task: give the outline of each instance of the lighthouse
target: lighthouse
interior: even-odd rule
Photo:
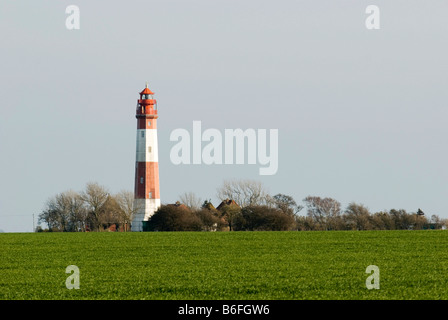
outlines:
[[[158,159],[157,120],[158,116],[157,103],[153,96],[154,94],[148,87],[147,82],[145,89],[139,93],[141,98],[137,100],[136,114],[137,122],[136,151],[135,178],[134,199],[134,214],[131,231],[145,231],[147,222],[150,218],[160,206],[159,176]]]

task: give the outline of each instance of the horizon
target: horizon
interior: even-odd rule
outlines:
[[[0,86],[0,230],[7,232],[30,232],[48,198],[70,189],[80,192],[90,180],[107,187],[113,193],[134,188],[136,118],[135,107],[139,93],[147,80],[158,104],[158,133],[161,203],[174,203],[182,193],[192,191],[203,200],[217,202],[216,189],[226,180],[259,180],[271,195],[282,193],[293,197],[297,203],[309,195],[334,198],[345,208],[351,202],[363,204],[373,212],[398,208],[415,213],[420,207],[427,217],[437,215],[443,219],[448,218],[448,205],[445,200],[448,191],[447,148],[448,118],[446,80],[448,45],[444,40],[447,29],[445,22],[446,2],[421,3],[415,0],[390,3],[383,0],[373,1],[381,13],[377,29],[367,27],[372,20],[366,10],[372,1],[285,1],[279,4],[269,1],[221,2],[193,1],[147,2],[138,0],[104,5],[83,0],[54,2],[48,1],[3,2],[0,6],[0,29],[2,54]],[[201,121],[202,131],[223,133],[233,130],[278,130],[278,163],[274,175],[259,175],[259,169],[267,167],[260,160],[255,163],[229,164],[222,153],[222,164],[174,163],[169,154],[176,144],[169,136],[179,128],[191,132],[193,121]],[[76,19],[67,10],[72,4],[79,8],[79,28],[68,28]]]

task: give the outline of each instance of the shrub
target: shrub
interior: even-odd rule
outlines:
[[[268,207],[268,206],[263,205],[261,206],[248,206],[242,209],[240,218],[235,221],[235,230],[262,231],[266,231],[270,230],[275,231],[281,231],[292,230],[295,226],[295,222],[294,217],[283,212],[281,209]]]
[[[191,210],[184,206],[168,205],[162,205],[149,220],[148,227],[150,231],[201,231],[203,225],[200,218],[195,214]]]

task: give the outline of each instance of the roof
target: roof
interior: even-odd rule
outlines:
[[[139,93],[142,94],[148,94],[152,95],[155,93],[151,91],[148,87],[148,83],[146,83],[146,86],[144,90]]]
[[[178,201],[177,202],[173,204],[169,204],[166,206],[172,206],[184,209],[189,209],[187,205],[186,207],[186,205],[181,203]]]
[[[239,207],[237,203],[233,200],[225,199],[225,201],[224,199],[216,209],[219,210],[225,206],[227,205],[230,206],[235,206]]]

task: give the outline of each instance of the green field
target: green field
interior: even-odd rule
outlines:
[[[275,232],[208,232],[132,233],[64,233],[0,234],[0,299],[401,299],[448,299],[448,231],[373,231]],[[68,265],[76,265],[80,272],[80,289],[67,289],[65,283],[67,276],[65,270]],[[366,289],[366,280],[369,275],[365,273],[368,265],[377,265],[380,271],[380,289]]]

